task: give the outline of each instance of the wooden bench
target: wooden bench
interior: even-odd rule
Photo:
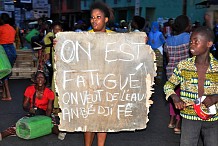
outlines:
[[[33,73],[34,74],[37,70],[37,58],[35,54],[32,50],[17,50],[17,57],[14,65],[12,69],[12,74],[11,78],[14,79],[20,79],[31,78]]]

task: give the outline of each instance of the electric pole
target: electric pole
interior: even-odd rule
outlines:
[[[182,14],[185,15],[187,14],[187,0],[183,0],[183,7]]]

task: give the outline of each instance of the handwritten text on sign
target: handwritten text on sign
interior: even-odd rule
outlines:
[[[86,32],[82,33],[66,32],[58,34],[57,38],[58,42],[55,48],[55,66],[56,70],[55,75],[56,86],[59,96],[59,104],[62,110],[60,115],[61,123],[59,128],[70,132],[77,131],[90,131],[94,132],[130,130],[141,129],[145,128],[148,120],[147,114],[148,114],[151,101],[149,99],[152,93],[151,88],[155,74],[154,54],[151,48],[144,43],[145,33],[91,33]]]

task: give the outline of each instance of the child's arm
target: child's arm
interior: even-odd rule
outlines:
[[[185,102],[180,99],[181,98],[176,95],[178,94],[173,94],[169,97],[171,97],[174,103],[175,107],[175,108],[180,110],[184,108],[185,108],[186,105]]]
[[[218,103],[218,94],[213,94],[215,95],[207,95],[205,99],[202,103],[207,107],[209,107],[213,105]]]

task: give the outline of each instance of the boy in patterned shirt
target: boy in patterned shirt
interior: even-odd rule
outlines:
[[[182,121],[180,146],[190,146],[197,145],[200,135],[203,137],[203,141],[204,145],[218,146],[218,113],[211,118],[206,120],[201,119],[196,113],[193,106],[186,106],[194,102],[198,97],[206,96],[206,99],[202,102],[207,108],[215,104],[217,109],[218,99],[218,61],[210,53],[210,49],[213,44],[214,38],[213,31],[209,28],[204,26],[195,29],[192,34],[190,40],[190,51],[194,57],[186,59],[180,62],[174,70],[173,74],[169,79],[164,86],[164,91],[166,95],[166,99],[171,97],[176,108],[177,109],[181,110],[180,113],[183,118]],[[181,88],[180,97],[178,97],[174,91],[174,89],[179,83]]]

